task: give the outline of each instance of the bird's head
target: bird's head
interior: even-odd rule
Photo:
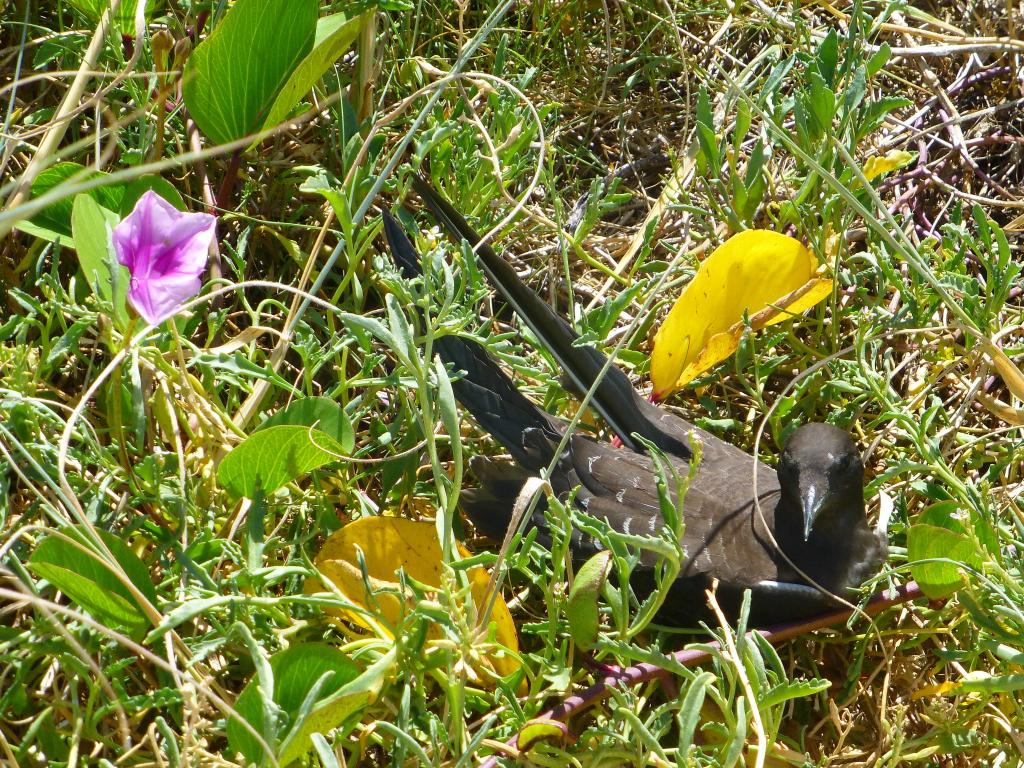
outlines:
[[[780,457],[778,476],[783,495],[789,498],[791,504],[797,505],[802,515],[803,537],[806,542],[817,526],[826,520],[840,518],[853,512],[863,513],[863,465],[856,445],[848,433],[831,425],[820,423],[810,423],[799,427],[791,436]]]

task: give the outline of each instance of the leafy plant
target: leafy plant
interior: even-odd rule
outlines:
[[[190,113],[206,136],[216,144],[225,144],[270,128],[284,120],[331,66],[349,49],[368,17],[347,18],[343,13],[317,19],[319,4],[316,0],[238,0],[213,32],[190,56],[183,77],[183,96]]]
[[[317,765],[613,764],[683,766],[840,762],[873,749],[882,763],[1016,764],[1015,725],[1024,719],[1020,472],[1022,407],[1019,176],[1013,21],[1000,3],[980,20],[944,4],[747,4],[443,3],[147,2],[142,35],[135,34],[136,1],[123,0],[106,37],[96,33],[106,0],[5,3],[5,62],[0,340],[0,738],[7,761],[21,766],[219,763]],[[636,601],[628,579],[654,561],[663,588],[682,561],[676,524],[656,536],[624,538],[549,498],[550,542],[530,528],[500,544],[480,537],[458,510],[475,458],[499,451],[456,407],[451,387],[461,373],[436,363],[437,339],[453,333],[481,342],[537,404],[603,439],[603,426],[564,388],[558,367],[489,291],[472,252],[439,239],[405,184],[412,171],[428,174],[519,272],[643,390],[649,383],[653,335],[716,246],[742,230],[771,230],[799,241],[833,280],[828,298],[789,320],[750,334],[758,311],[730,288],[727,356],[677,390],[665,405],[769,463],[798,423],[826,420],[852,431],[865,457],[869,514],[891,507],[888,568],[870,588],[903,595],[911,577],[934,599],[773,645],[738,624],[684,637],[657,624],[658,600]],[[178,209],[218,214],[217,249],[196,304],[142,336],[122,295],[132,285],[111,258],[110,228],[150,189]],[[381,247],[377,210],[393,209],[426,257],[421,281],[399,281]],[[572,529],[586,528],[608,548],[575,574],[569,552]],[[400,525],[418,531],[391,559],[374,557]],[[686,480],[664,473],[664,490]]]

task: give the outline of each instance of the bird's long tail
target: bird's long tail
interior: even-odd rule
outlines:
[[[458,336],[446,335],[435,340],[435,346],[444,361],[463,375],[452,382],[453,391],[460,403],[469,411],[484,430],[499,440],[517,462],[534,472],[549,464],[554,452],[549,448],[545,450],[551,438],[556,445],[560,437],[557,428],[558,422],[523,395],[509,377],[480,344]],[[401,226],[388,211],[384,211],[385,234],[394,260],[406,278],[410,279],[422,274],[420,257]]]
[[[639,449],[634,433],[647,438],[664,449],[678,453],[688,450],[657,426],[646,414],[640,397],[633,388],[627,376],[615,366],[605,367],[608,358],[593,346],[577,344],[579,336],[566,320],[560,316],[519,278],[512,267],[486,243],[482,243],[480,236],[454,207],[422,177],[416,176],[413,180],[414,188],[438,222],[452,237],[466,240],[476,250],[487,278],[556,359],[579,395],[586,392],[599,380],[591,404],[626,446],[635,450]]]

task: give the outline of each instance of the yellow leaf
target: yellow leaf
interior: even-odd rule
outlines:
[[[1006,403],[983,392],[980,392],[976,394],[980,403],[994,415],[1003,421],[1011,425],[1020,426],[1024,425],[1024,409],[1016,408]]]
[[[924,686],[913,692],[911,696],[911,700],[918,700],[931,697],[948,695],[956,693],[960,687],[958,682],[948,681]]]
[[[442,552],[434,523],[389,517],[365,517],[348,524],[328,539],[314,561],[317,568],[345,597],[366,611],[327,609],[329,614],[387,636],[392,634],[388,628],[398,627],[406,607],[403,603],[397,573],[401,568],[413,580],[429,587],[439,587],[442,580]],[[511,653],[482,652],[481,656],[503,677],[521,666],[514,654],[518,653],[518,635],[507,605],[499,594],[494,602],[489,619],[496,627],[496,641]],[[482,566],[467,569],[473,601],[479,616],[487,604],[489,578]],[[371,588],[377,593],[369,596],[363,581],[357,550],[362,552]],[[307,584],[307,591],[321,591],[316,583]],[[441,639],[438,631],[430,633],[428,641]],[[466,558],[471,554],[459,545],[459,553]],[[379,592],[382,587],[393,591]]]
[[[1004,232],[1017,232],[1024,231],[1024,214],[1021,214],[1013,219],[1003,227]]]
[[[881,175],[903,167],[909,164],[915,158],[912,153],[902,150],[894,150],[889,152],[884,156],[872,156],[865,161],[862,171],[866,179],[870,181]]]
[[[796,239],[766,230],[749,230],[733,236],[714,251],[701,265],[696,275],[676,302],[655,338],[651,367],[656,399],[678,389],[734,352],[742,335],[744,312],[748,315],[754,329],[784,321],[815,305],[832,292],[832,281],[816,277],[818,263],[814,256]]]
[[[549,718],[540,718],[529,721],[522,729],[517,738],[516,746],[520,751],[527,752],[531,750],[541,742],[545,742],[559,746],[573,741],[573,736],[565,723]]]
[[[1017,398],[1024,401],[1024,374],[994,342],[987,338],[981,338],[979,342],[982,349],[993,365],[1011,393]]]

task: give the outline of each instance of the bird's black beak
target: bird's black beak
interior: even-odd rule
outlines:
[[[800,501],[802,510],[804,526],[804,542],[808,540],[820,512],[824,506],[829,492],[828,484],[824,477],[814,477],[800,483]]]

